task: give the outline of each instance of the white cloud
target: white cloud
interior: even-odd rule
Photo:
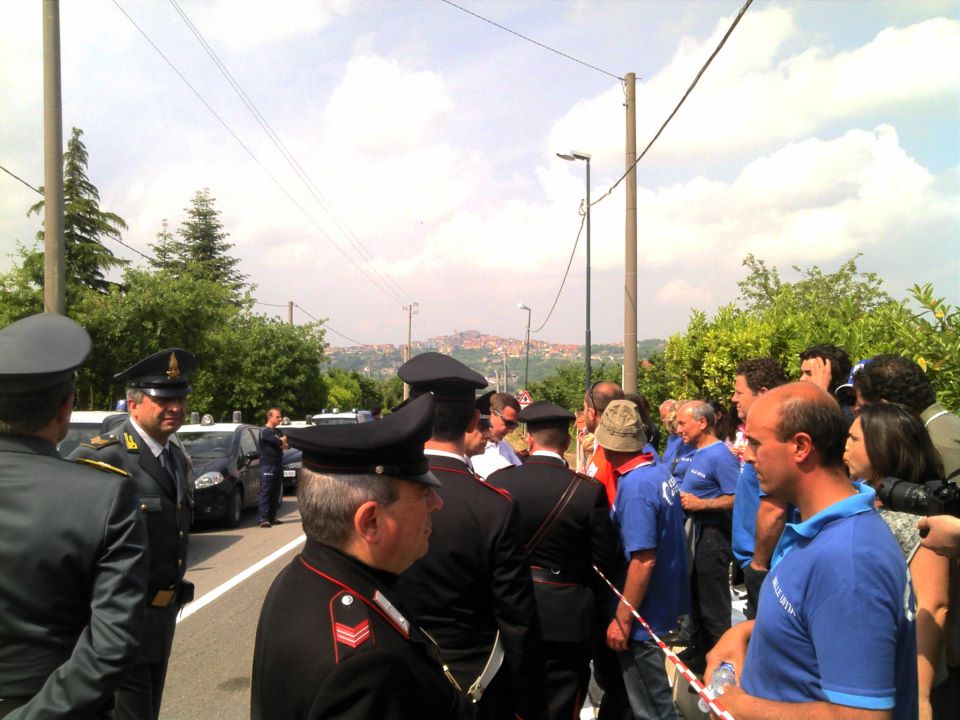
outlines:
[[[956,99],[960,81],[960,19],[934,18],[903,28],[886,28],[866,45],[839,53],[828,47],[813,47],[785,57],[787,43],[795,34],[793,11],[774,6],[755,9],[748,13],[658,141],[650,158],[658,160],[714,158],[732,153],[743,157],[781,141],[803,137],[828,123],[896,105],[921,103],[933,99]],[[710,38],[681,40],[673,59],[657,74],[637,84],[638,144],[652,137],[730,24],[730,18],[723,18]],[[620,162],[622,156],[623,120],[621,87],[616,87],[595,98],[577,103],[550,131],[548,147],[576,146],[591,149],[599,160]]]
[[[338,18],[347,15],[353,0],[285,0],[278,4],[254,0],[200,0],[196,2],[182,2],[183,10],[205,36],[226,47],[248,50],[259,46],[313,33],[326,28]]]

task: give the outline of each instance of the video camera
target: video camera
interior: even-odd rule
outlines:
[[[947,480],[936,480],[919,483],[908,482],[891,477],[886,477],[877,486],[877,496],[887,509],[923,516],[950,515],[960,518],[960,487]]]

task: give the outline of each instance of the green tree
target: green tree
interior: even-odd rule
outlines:
[[[64,237],[67,286],[79,285],[104,294],[114,285],[104,277],[109,270],[125,265],[127,261],[117,257],[104,244],[104,238],[121,241],[122,231],[127,229],[126,223],[119,215],[101,209],[98,189],[87,177],[88,153],[81,139],[82,131],[74,127],[64,155]],[[25,260],[25,266],[32,275],[34,283],[43,285],[43,253],[41,249]],[[45,202],[41,200],[29,209],[28,214],[42,214]],[[37,232],[37,239],[42,249],[44,241],[44,230]]]
[[[162,258],[157,259],[158,266],[169,270],[178,277],[189,274],[197,278],[211,280],[222,284],[231,291],[235,302],[239,304],[246,285],[246,276],[238,271],[239,259],[230,254],[233,244],[228,242],[229,235],[225,230],[220,219],[220,213],[215,206],[215,200],[208,189],[197,191],[192,199],[190,207],[186,208],[187,219],[178,229],[179,240],[171,240],[168,235],[164,236],[164,229],[159,236]]]
[[[583,406],[585,389],[585,366],[581,363],[567,363],[557,367],[554,374],[538,382],[531,382],[529,390],[534,401],[546,400],[572,411],[580,410]],[[606,381],[621,382],[621,371],[619,367],[611,365],[602,364],[591,368],[591,382]]]

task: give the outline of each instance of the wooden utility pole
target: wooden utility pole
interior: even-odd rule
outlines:
[[[44,310],[49,313],[66,314],[65,298],[64,192],[63,181],[63,145],[60,52],[59,0],[43,0],[43,72],[44,94]]]
[[[288,323],[291,327],[294,324],[293,319],[294,301],[288,301]]]
[[[626,206],[625,229],[625,274],[624,297],[624,353],[623,390],[627,393],[636,393],[638,365],[637,352],[637,324],[638,318],[637,295],[637,193],[636,170],[636,115],[635,94],[636,78],[635,73],[628,73],[624,78],[626,99],[626,145],[625,160],[627,172],[625,190]]]
[[[408,313],[408,329],[407,342],[404,355],[404,362],[409,361],[412,356],[412,317],[418,313],[419,302],[414,302],[409,305],[401,308]],[[403,398],[405,400],[409,399],[409,394],[410,390],[408,384],[404,383]]]

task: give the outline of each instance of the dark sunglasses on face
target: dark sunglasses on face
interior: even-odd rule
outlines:
[[[504,417],[504,415],[499,411],[495,409],[492,409],[492,412],[496,414],[499,418],[500,417],[506,427],[510,429],[515,429],[520,424],[515,420],[510,420]]]

